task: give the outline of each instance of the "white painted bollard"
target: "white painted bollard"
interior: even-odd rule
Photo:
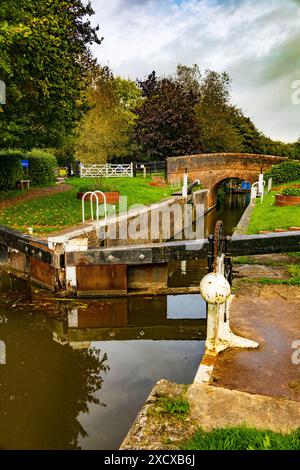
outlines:
[[[257,191],[257,187],[254,185],[252,185],[251,190],[251,205],[254,206],[256,205]]]
[[[207,332],[206,349],[211,353],[216,354],[228,348],[257,348],[259,344],[251,340],[235,335],[230,328],[230,309],[232,301],[234,297],[231,293],[231,288],[229,283],[220,271],[224,266],[224,255],[217,258],[217,273],[210,273],[203,278],[200,284],[200,291],[204,299],[208,304]]]
[[[77,291],[77,271],[75,265],[65,265],[65,273],[66,287],[67,291]],[[88,238],[82,239],[79,238],[70,240],[65,244],[65,253],[79,252],[88,251]]]
[[[187,198],[188,192],[188,174],[186,170],[183,177],[183,181],[182,196],[185,198]]]
[[[272,189],[272,185],[273,183],[272,178],[269,178],[268,181],[268,194]]]
[[[259,175],[258,188],[258,194],[261,196],[264,192],[264,176],[262,173]]]

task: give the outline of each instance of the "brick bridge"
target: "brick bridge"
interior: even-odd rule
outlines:
[[[177,157],[172,157],[167,159],[168,182],[182,180],[184,172],[187,169],[190,180],[194,180],[199,179],[205,188],[209,190],[208,199],[208,208],[215,207],[218,188],[223,181],[229,178],[237,178],[254,183],[258,178],[261,169],[265,172],[270,169],[273,165],[278,164],[286,159],[282,157],[252,154],[232,153],[217,153],[213,154],[205,154]]]

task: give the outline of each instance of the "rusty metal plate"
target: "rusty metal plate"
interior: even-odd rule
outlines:
[[[100,292],[106,293],[111,292],[127,293],[127,265],[79,265],[76,267],[77,285],[77,292],[102,293]]]
[[[55,268],[48,264],[38,260],[31,258],[31,266],[30,268],[31,280],[36,282],[42,286],[47,288],[54,289],[55,285]]]

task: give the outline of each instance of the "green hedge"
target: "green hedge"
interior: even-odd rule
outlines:
[[[284,188],[286,189],[282,190],[281,194],[287,196],[300,196],[300,187],[299,189],[297,188]]]
[[[29,162],[28,176],[33,186],[47,186],[55,181],[54,169],[57,167],[57,163],[56,159],[54,155],[38,149],[35,149],[28,153],[27,153],[25,157]]]
[[[27,157],[22,153],[17,151],[4,150],[6,151],[0,151],[0,190],[4,190],[15,189],[17,181],[22,180],[23,172],[21,161],[23,159]]]
[[[273,167],[270,171],[266,173],[265,178],[273,178],[273,183],[278,184],[285,183],[291,181],[295,181],[300,179],[300,163],[295,161],[287,161]]]

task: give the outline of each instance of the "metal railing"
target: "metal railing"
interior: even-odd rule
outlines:
[[[106,196],[102,191],[98,190],[98,191],[91,192],[87,192],[83,195],[82,200],[82,223],[85,223],[85,200],[88,195],[90,195],[91,214],[91,218],[93,222],[94,220],[94,199],[95,197],[96,207],[96,221],[99,222],[99,199],[98,194],[101,194],[103,198],[104,202],[104,219],[106,223],[107,221],[107,203]]]

